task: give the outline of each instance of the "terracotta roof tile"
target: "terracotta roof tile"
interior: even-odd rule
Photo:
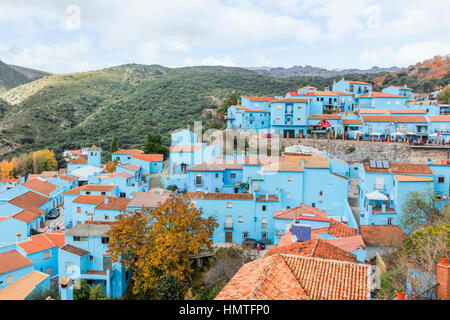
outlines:
[[[343,223],[330,219],[330,224],[328,228],[328,234],[329,234],[335,237],[341,238],[353,236],[357,235],[357,230]]]
[[[359,81],[357,81],[345,80],[345,82],[356,84],[360,84],[373,86],[373,84],[365,82]]]
[[[64,245],[64,233],[44,233],[38,235],[32,236],[27,240],[19,243],[18,245],[28,254],[30,254],[46,250],[63,245]],[[58,244],[53,241],[54,239]]]
[[[279,162],[281,158],[278,156],[264,156],[261,155],[257,156],[246,156],[244,162],[245,165],[258,165],[258,166],[262,165],[266,165],[271,163],[275,163]]]
[[[433,178],[416,176],[404,175],[396,174],[395,176],[398,181],[401,182],[433,182],[434,180]]]
[[[403,240],[406,236],[405,232],[401,230],[398,226],[392,225],[360,225],[360,233],[366,245],[371,246],[396,246],[401,245]]]
[[[261,202],[275,202],[279,201],[279,198],[275,195],[260,195],[257,199],[256,197],[256,201]]]
[[[35,270],[16,281],[10,285],[0,290],[0,300],[25,300],[36,288],[40,284],[49,277],[49,275],[39,271]]]
[[[114,185],[99,185],[90,184],[83,186],[83,191],[111,191],[115,189],[117,187]]]
[[[1,253],[0,254],[0,274],[3,274],[32,265],[33,265],[33,263],[29,258],[25,257],[22,255],[16,250],[11,250]]]
[[[446,115],[432,116],[431,115],[427,118],[432,122],[450,122],[450,115]]]
[[[148,162],[158,162],[163,161],[163,154],[134,154],[133,157],[134,158]]]
[[[38,208],[50,200],[50,199],[46,197],[31,191],[30,191],[26,193],[13,199],[7,202],[23,209],[27,209],[36,213],[42,213],[42,210]]]
[[[253,200],[253,194],[249,193],[214,193],[190,192],[185,195],[192,199],[207,199],[226,200]]]
[[[89,252],[85,250],[74,246],[69,244],[66,244],[66,245],[60,248],[60,249],[65,251],[76,255],[81,257],[89,253]]]
[[[359,96],[359,98],[402,98],[407,99],[407,97],[399,95],[392,94],[380,92],[372,92],[371,95],[369,93]]]
[[[282,161],[278,162],[272,163],[262,166],[261,168],[263,171],[267,171],[272,172],[272,171],[285,172],[303,172],[303,168],[300,163],[296,162],[291,162]]]
[[[136,149],[122,149],[117,151],[111,154],[116,155],[126,155],[130,154],[131,155],[142,154],[143,152],[142,150]]]
[[[83,190],[85,186],[81,186],[64,192],[61,194],[65,195],[63,194],[79,195],[81,190]]]
[[[243,96],[243,98],[245,98],[251,101],[274,101],[277,100],[273,97],[264,97],[248,96]]]
[[[356,236],[352,236],[340,238],[330,239],[326,240],[326,242],[343,250],[350,252],[363,248],[365,250],[367,249],[366,248],[365,244],[361,235],[354,235]]]
[[[359,110],[360,115],[361,114],[385,114],[389,113],[389,110],[387,109],[363,109],[365,108]]]
[[[275,219],[304,220],[314,220],[321,219],[319,220],[329,221],[325,211],[322,211],[314,207],[301,203],[299,207],[280,210],[275,212],[273,216]]]
[[[58,186],[47,181],[43,181],[38,179],[34,179],[32,180],[27,182],[21,185],[23,186],[30,189],[40,193],[48,196],[58,188]]]
[[[400,123],[427,123],[427,121],[425,117],[423,116],[398,116],[397,118],[397,122]]]
[[[374,115],[370,116],[362,116],[363,121],[366,122],[396,122],[397,117],[396,116],[384,115]]]
[[[13,215],[13,218],[28,223],[34,222],[33,221],[40,217],[40,214],[39,214],[26,209],[22,211]]]
[[[168,198],[169,199],[172,194],[170,192],[166,191],[162,192],[163,193],[152,191],[148,191],[150,192],[139,192],[135,193],[134,198],[129,202],[128,206],[131,207],[148,207],[146,208],[156,207],[161,204],[165,202]]]
[[[135,176],[131,174],[126,172],[122,172],[116,175],[120,177],[122,178],[127,179],[134,177]]]
[[[309,102],[309,99],[307,98],[284,98],[286,99],[282,99],[273,101],[275,103],[305,103]]]
[[[364,170],[367,172],[378,172],[382,173],[403,174],[416,174],[433,175],[433,173],[427,164],[409,164],[391,163],[389,164],[390,168],[389,169],[375,168],[370,168],[370,162],[363,162]]]
[[[81,154],[83,155],[81,155],[77,158],[67,163],[70,164],[87,164],[88,162],[88,160],[87,155]]]
[[[251,109],[241,106],[235,105],[233,106],[231,106],[239,110],[246,112],[252,112],[259,113],[257,112],[264,113],[270,113],[270,111],[263,110],[259,110]]]
[[[336,246],[330,242],[320,239],[315,239],[309,241],[290,243],[291,244],[276,247],[267,251],[264,257],[280,253],[290,254],[325,259],[337,260],[342,261],[357,262],[356,256],[343,249]]]
[[[99,205],[104,202],[105,196],[103,195],[79,195],[79,196],[75,198],[72,202],[73,203],[79,203],[88,204]]]
[[[370,293],[368,285],[368,265],[343,261],[327,260],[296,255],[281,254],[270,256],[244,265],[225,286],[215,299],[220,300],[229,300],[269,299],[276,300],[282,299],[343,300],[364,300],[369,299]],[[288,275],[287,270],[291,271],[292,277]],[[287,265],[288,269],[284,267],[283,262]]]
[[[126,169],[130,171],[136,172],[140,170],[141,168],[142,167],[131,164],[128,163],[128,164],[119,165],[119,167]]]
[[[58,231],[54,231],[56,232],[46,232],[45,234],[52,242],[56,244],[56,246],[60,247],[64,246],[65,242],[65,239],[64,232]]]
[[[114,199],[110,199],[108,203],[104,203],[104,202],[97,206],[96,209],[105,210],[117,210],[122,211],[126,210],[127,206],[131,200],[132,199],[124,198],[112,198]]]
[[[330,166],[328,159],[324,158],[319,159],[321,160],[313,160],[305,159],[304,162],[304,168],[307,169],[328,169]]]

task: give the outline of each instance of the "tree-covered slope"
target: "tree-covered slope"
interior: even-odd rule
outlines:
[[[263,76],[242,68],[218,67],[205,67],[167,68],[154,65],[148,66],[131,64],[90,72],[61,75],[50,75],[8,91],[3,98],[11,104],[0,123],[0,134],[14,146],[15,153],[48,147],[58,153],[67,148],[77,148],[93,144],[99,144],[106,150],[113,136],[117,136],[119,148],[142,147],[147,133],[158,133],[163,135],[163,142],[169,144],[169,133],[174,130],[191,124],[198,119],[204,122],[211,118],[211,113],[205,110],[218,108],[223,97],[233,89],[244,95],[283,95],[287,92],[306,85],[314,85],[320,88],[331,85],[334,79],[317,77],[279,78]],[[368,79],[357,75],[357,79]]]
[[[17,71],[1,61],[0,62],[0,94],[10,89],[18,86],[22,84],[26,83],[30,81],[25,75]]]

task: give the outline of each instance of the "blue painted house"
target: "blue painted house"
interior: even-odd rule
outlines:
[[[409,100],[411,100],[412,96],[412,93],[413,89],[408,87],[407,87],[406,83],[404,86],[392,86],[392,85],[382,90],[383,93],[387,93],[397,95],[403,96],[407,98]]]
[[[111,256],[108,252],[109,235],[108,234],[111,228],[111,224],[101,223],[78,224],[65,233],[65,245],[59,249],[59,270],[60,292],[73,289],[65,287],[61,282],[64,278],[68,278],[75,282],[84,279],[92,286],[101,285],[107,297],[118,298],[122,297],[126,289],[130,279],[131,271],[124,268],[120,262],[112,262]],[[73,297],[73,294],[64,293],[61,297]]]
[[[355,98],[357,98],[362,95],[369,93],[371,93],[373,89],[373,84],[367,82],[357,81],[346,80],[343,78],[337,82],[334,82],[332,87],[332,91],[337,91],[341,92],[350,93]]]

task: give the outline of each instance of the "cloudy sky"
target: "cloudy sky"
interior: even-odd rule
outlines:
[[[84,71],[128,63],[159,64],[171,67],[182,66],[205,65],[290,67],[296,65],[308,65],[330,68],[369,68],[375,65],[382,67],[406,66],[431,57],[450,53],[450,0],[165,0],[0,0],[0,60],[9,63],[56,73]]]

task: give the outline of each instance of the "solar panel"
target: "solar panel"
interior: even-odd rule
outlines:
[[[388,169],[389,169],[390,165],[389,167],[389,162],[385,160],[381,161],[383,162],[383,168]]]
[[[370,160],[370,168],[376,168],[376,164],[375,160]]]
[[[376,160],[376,167],[379,168],[383,168],[383,164],[381,160]]]

